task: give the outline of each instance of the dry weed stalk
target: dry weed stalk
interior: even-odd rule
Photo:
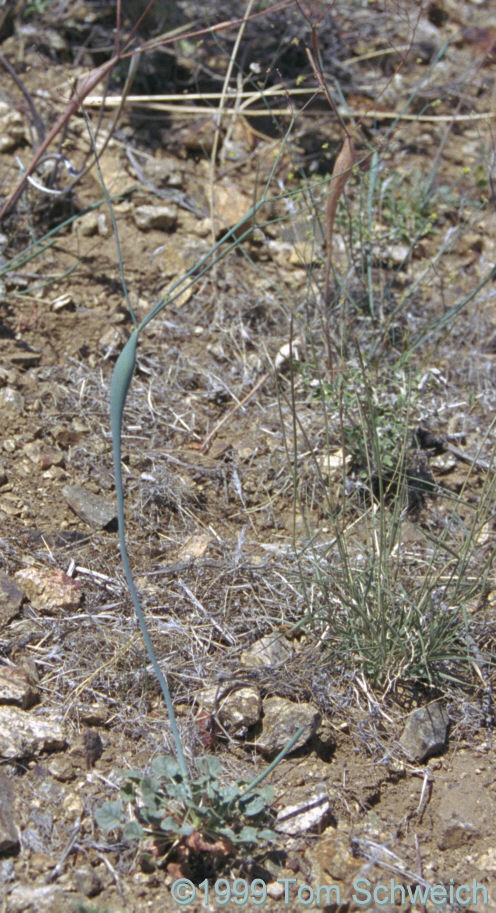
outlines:
[[[325,219],[326,255],[324,297],[324,303],[328,307],[330,295],[330,275],[332,263],[332,244],[334,225],[338,203],[352,172],[356,159],[354,142],[351,134],[346,134],[339,153],[335,161],[327,195]]]
[[[120,49],[121,0],[117,0],[116,11],[116,34],[114,54],[108,61],[91,71],[76,88],[64,110],[44,139],[30,163],[23,173],[15,188],[0,209],[0,221],[14,205],[23,191],[28,179],[33,173],[41,159],[57,136],[61,132],[92,90],[122,61],[131,58],[138,54],[171,44],[181,35],[184,39],[190,39],[214,32],[225,30],[239,24],[244,24],[248,19],[254,19],[285,8],[293,4],[294,0],[281,0],[270,7],[250,16],[224,21],[213,26],[189,31],[186,27],[181,27],[151,40],[136,49]],[[144,12],[133,28],[127,41],[128,48],[141,22],[154,0],[150,1]],[[128,79],[127,90],[131,87]]]

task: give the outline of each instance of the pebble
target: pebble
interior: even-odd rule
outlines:
[[[65,499],[73,511],[85,522],[91,526],[104,529],[115,525],[117,521],[117,510],[115,501],[98,495],[79,485],[67,485],[62,488],[62,494]]]

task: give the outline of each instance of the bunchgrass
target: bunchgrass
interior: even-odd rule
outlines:
[[[435,226],[446,219],[443,208],[451,198],[443,184],[443,193],[426,195],[420,175],[400,174],[374,151],[368,175],[356,173],[346,200],[341,201],[337,218],[346,239],[336,259],[335,293],[328,322],[336,359],[331,372],[325,367],[325,356],[307,322],[307,357],[293,365],[292,384],[283,407],[292,411],[288,447],[297,513],[304,521],[306,541],[297,545],[301,581],[305,592],[313,592],[309,618],[319,633],[319,645],[343,680],[361,674],[374,690],[396,694],[403,689],[477,690],[483,665],[487,677],[491,654],[477,646],[473,632],[482,630],[475,607],[482,605],[492,569],[494,549],[481,546],[481,528],[486,528],[495,510],[492,462],[487,463],[474,508],[470,493],[477,467],[477,453],[461,487],[454,492],[432,477],[427,454],[418,443],[415,429],[436,420],[426,412],[423,393],[427,376],[425,358],[416,353],[428,339],[448,339],[458,315],[495,274],[492,266],[474,288],[446,307],[440,318],[430,306],[431,317],[412,321],[408,309],[423,296],[462,236],[463,226],[445,233]],[[321,493],[320,524],[315,525],[317,495],[310,497],[299,454],[309,454],[315,488]],[[422,246],[427,236],[433,251],[428,268],[414,269],[415,259],[426,259]],[[308,423],[309,403],[321,410],[321,433],[315,433],[315,422]],[[387,254],[392,245],[402,243],[401,254],[395,267]],[[318,281],[309,273],[309,288],[318,303]],[[484,451],[492,435],[492,425],[479,447]],[[391,333],[396,321],[402,331]],[[469,228],[475,226],[472,209]]]

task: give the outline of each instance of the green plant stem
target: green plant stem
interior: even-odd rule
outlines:
[[[178,761],[185,784],[189,789],[189,781],[187,767],[177,726],[171,695],[166,679],[159,666],[131,572],[125,538],[124,500],[121,463],[121,435],[122,417],[127,394],[134,372],[139,331],[135,329],[118,358],[113,372],[110,397],[111,425],[113,444],[114,469],[118,511],[118,529],[121,558],[129,590],[140,626],[146,649],[164,697],[172,730]]]
[[[280,762],[291,750],[304,730],[301,726],[287,744],[268,766],[249,784],[239,798],[250,793],[254,789],[271,773]]]
[[[215,264],[252,233],[254,217],[264,203],[278,162],[279,156],[274,163],[262,197],[236,225],[226,233],[216,245],[183,277],[171,287],[167,295],[160,299],[137,327],[125,284],[123,289],[135,327],[116,363],[111,381],[110,406],[114,470],[118,509],[118,529],[121,558],[131,598],[135,609],[147,652],[164,697],[168,713],[176,749],[177,758],[186,787],[191,795],[191,789],[186,762],[178,729],[171,696],[167,681],[159,666],[131,572],[125,537],[124,495],[122,478],[121,451],[122,419],[127,395],[134,372],[139,334],[155,316],[163,310],[181,292],[171,293],[183,285],[185,280],[189,280],[188,287],[195,282]],[[96,154],[97,166],[105,197],[111,211],[112,207]],[[117,253],[122,276],[122,255],[117,242]],[[117,227],[113,218],[114,235],[118,238]],[[220,250],[224,243],[232,239],[232,243]],[[282,145],[292,129],[292,121]],[[295,742],[290,742],[285,751],[289,750]],[[238,230],[248,226],[240,236]],[[89,126],[92,143],[95,148],[92,132]],[[274,763],[267,770],[274,769]]]

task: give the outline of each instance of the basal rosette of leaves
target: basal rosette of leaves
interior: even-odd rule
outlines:
[[[104,830],[122,829],[122,837],[126,840],[138,840],[156,862],[166,866],[178,866],[181,872],[190,867],[196,854],[208,854],[215,865],[220,865],[240,846],[247,848],[274,840],[276,835],[270,827],[272,820],[270,808],[273,792],[270,786],[251,788],[241,780],[226,786],[219,780],[222,767],[217,758],[208,756],[198,759],[196,776],[186,783],[177,760],[169,756],[159,756],[151,763],[151,774],[135,769],[119,772],[122,778],[119,799],[106,802],[95,811],[96,822]]]

